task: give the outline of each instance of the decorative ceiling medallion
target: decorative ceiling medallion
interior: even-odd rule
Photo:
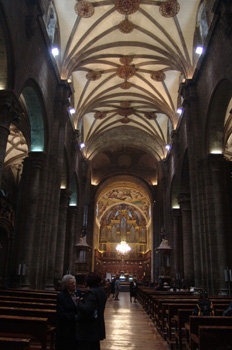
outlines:
[[[130,119],[129,119],[126,117],[120,120],[120,122],[124,124],[130,123]]]
[[[131,106],[131,102],[127,101],[122,101],[120,104],[121,107],[124,108],[129,108]]]
[[[127,116],[132,114],[134,113],[134,109],[132,108],[119,108],[121,109],[117,109],[119,110],[117,111],[119,115],[127,117]]]
[[[134,57],[128,56],[124,56],[120,58],[120,62],[125,65],[129,65],[131,62],[132,64],[133,58]]]
[[[120,85],[121,88],[127,90],[125,89],[130,89],[132,86],[132,84],[126,81]]]
[[[91,17],[94,13],[94,8],[92,4],[90,2],[86,1],[78,1],[75,6],[74,8],[76,13],[82,18],[87,18]]]
[[[147,112],[146,114],[145,112],[145,117],[150,120],[154,120],[158,117],[157,116],[155,112]]]
[[[94,118],[97,119],[101,119],[105,118],[107,114],[104,112],[98,111],[94,114]]]
[[[100,79],[101,77],[101,72],[99,71],[91,71],[86,74],[86,79],[90,81],[94,81]]]
[[[166,1],[160,5],[159,10],[161,15],[167,18],[173,17],[177,15],[180,9],[180,6],[177,0],[168,0],[170,1]]]
[[[118,67],[117,71],[117,75],[121,78],[126,80],[134,76],[136,72],[136,70],[134,66],[129,65],[126,65]]]
[[[151,73],[151,78],[156,81],[160,82],[164,81],[166,77],[165,73],[161,70],[159,71],[155,71]]]
[[[115,3],[115,7],[118,12],[124,15],[129,15],[135,13],[138,9],[140,4],[140,0],[116,0]]]
[[[127,34],[131,33],[134,29],[134,24],[130,21],[126,19],[125,20],[119,23],[119,29],[122,33]]]

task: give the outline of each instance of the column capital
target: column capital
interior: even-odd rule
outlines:
[[[70,197],[72,193],[72,191],[71,190],[66,188],[67,189],[61,189],[60,192],[60,205],[67,206],[68,206],[68,203],[70,199]]]
[[[8,130],[11,123],[15,123],[14,124],[18,123],[23,113],[20,108],[16,97],[12,91],[7,90],[3,90],[1,91],[0,92],[0,125]]]
[[[225,165],[226,163],[226,161],[223,155],[224,154],[209,154],[207,158],[209,167],[211,171],[222,171],[224,163]]]
[[[171,212],[172,212],[172,216],[173,218],[176,217],[180,217],[181,214],[180,209],[172,209]]]
[[[46,155],[45,152],[29,152],[28,157],[29,155],[29,160],[31,161],[33,169],[34,168],[41,168],[45,159]]]
[[[182,206],[182,209],[184,205],[185,209],[188,209],[186,208],[190,209],[190,194],[188,193],[180,193],[177,198],[178,199],[178,203]]]

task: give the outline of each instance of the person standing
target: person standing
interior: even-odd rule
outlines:
[[[56,339],[56,350],[62,350],[67,349],[72,350],[76,350],[76,321],[78,313],[76,301],[76,296],[75,292],[76,286],[76,281],[74,276],[69,274],[63,276],[62,281],[63,290],[57,295],[57,316]]]
[[[82,298],[78,297],[77,300],[77,308],[79,312],[79,315],[76,328],[77,346],[78,350],[100,350],[100,341],[105,339],[105,328],[104,313],[106,301],[107,300],[106,293],[100,285],[101,280],[100,276],[93,272],[87,275],[85,281],[89,289],[86,292]]]
[[[119,300],[118,296],[119,296],[120,287],[121,287],[119,278],[117,275],[115,282],[115,299],[113,300]]]
[[[137,290],[137,283],[135,278],[132,279],[134,280],[130,282],[130,302],[132,302],[132,298],[134,297],[134,302],[136,302]]]

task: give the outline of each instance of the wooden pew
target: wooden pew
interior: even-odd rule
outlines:
[[[3,337],[28,338],[40,342],[41,346],[41,350],[47,350],[47,341],[49,332],[48,323],[48,319],[46,318],[24,317],[18,316],[0,315],[0,336]]]
[[[28,301],[33,302],[46,303],[53,304],[51,303],[56,303],[56,299],[52,298],[53,299],[47,299],[38,297],[34,297],[28,296],[29,297],[24,296],[12,295],[0,295],[0,300],[4,300],[21,301]]]
[[[176,345],[176,349],[181,350],[183,349],[183,345],[185,345],[185,343],[182,339],[186,340],[186,333],[185,335],[186,330],[184,326],[186,325],[184,324],[189,322],[189,318],[192,314],[193,309],[178,309],[178,314],[174,316],[175,324],[175,331]]]
[[[191,314],[196,304],[195,303],[191,304],[187,303],[170,303],[166,304],[161,305],[164,309],[166,313],[166,324],[165,322],[163,331],[167,333],[167,340],[168,344],[172,347],[176,342],[175,336],[176,322],[175,316],[178,315],[178,310],[181,309],[191,310]],[[224,310],[227,306],[227,304],[220,304],[222,303],[216,304],[215,302],[214,306],[215,310],[215,315],[222,315],[222,314]],[[185,321],[186,322],[189,320]]]
[[[50,304],[46,303],[30,302],[5,300],[0,300],[0,306],[13,307],[31,308],[40,309],[51,309],[55,310],[56,308],[56,303]]]
[[[21,316],[33,317],[46,318],[48,319],[48,325],[52,327],[55,327],[56,325],[56,310],[44,309],[37,309],[31,308],[33,309],[28,308],[12,307],[10,307],[0,306],[0,315],[4,315]]]
[[[224,316],[190,316],[189,319],[189,323],[185,323],[185,327],[188,334],[186,348],[189,349],[196,349],[199,343],[199,337],[198,330],[199,326],[232,326],[232,317]]]
[[[30,339],[20,338],[1,337],[0,338],[0,349],[3,350],[30,350]]]
[[[58,292],[56,291],[51,292],[39,291],[30,290],[10,289],[3,289],[1,290],[0,291],[0,295],[8,295],[26,297],[31,297],[38,298],[43,299],[41,298],[48,299],[52,299],[56,300],[56,299]]]
[[[232,326],[199,326],[199,332],[198,330],[199,338],[199,350],[209,350],[217,348],[220,349],[224,348],[225,349],[232,349]]]

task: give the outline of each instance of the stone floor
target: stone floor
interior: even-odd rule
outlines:
[[[101,350],[166,350],[170,348],[160,335],[149,317],[138,302],[136,303],[130,303],[129,293],[125,292],[121,292],[119,296],[119,302],[110,297],[107,302],[105,313],[106,333],[106,339],[101,342]]]

